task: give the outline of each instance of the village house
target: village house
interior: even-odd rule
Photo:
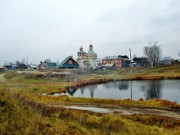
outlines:
[[[0,72],[4,71],[4,67],[0,65]]]
[[[109,67],[107,66],[112,66],[118,68],[125,67],[129,67],[130,62],[129,58],[125,55],[124,56],[120,55],[118,56],[106,56],[106,57],[102,59],[102,66],[103,66],[107,67],[105,66]]]
[[[51,61],[52,60],[48,59],[43,62],[41,61],[39,65],[39,69],[56,69],[57,68],[57,64],[55,62],[51,62]]]
[[[4,65],[4,68],[9,70],[20,69],[27,69],[28,67],[29,66],[23,63],[18,63],[18,65],[16,64],[10,64]]]
[[[89,61],[90,65],[89,68],[94,69],[95,69],[100,66],[101,60],[99,59],[90,59]]]
[[[165,57],[159,61],[159,64],[162,65],[168,65],[172,64],[173,60],[170,56],[166,57]]]
[[[60,69],[71,68],[69,69],[74,68],[79,68],[79,64],[74,60],[72,56],[69,56],[66,58],[60,63],[59,67]]]
[[[147,58],[143,57],[137,57],[133,59],[133,61],[132,65],[135,67],[144,67],[148,66],[148,63]]]

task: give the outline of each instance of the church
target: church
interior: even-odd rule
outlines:
[[[97,57],[97,53],[95,53],[93,49],[93,45],[91,43],[89,46],[89,51],[86,53],[83,49],[81,45],[79,52],[77,53],[78,59],[77,57],[77,61],[81,68],[93,68],[93,69],[97,67],[100,62],[99,58],[98,60]]]

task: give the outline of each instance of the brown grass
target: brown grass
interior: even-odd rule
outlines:
[[[124,116],[124,117],[134,121],[135,122],[141,122],[143,124],[148,125],[161,127],[166,128],[179,128],[180,126],[180,120],[179,120],[172,118],[164,116],[160,116],[154,115],[150,116],[136,115],[126,116],[128,115]]]

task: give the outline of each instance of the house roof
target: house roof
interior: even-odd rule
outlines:
[[[113,60],[112,59],[125,58],[129,59],[130,58],[125,55],[123,56],[124,55],[119,55],[117,56],[107,56],[104,58],[102,59],[108,59],[111,60],[109,59]]]
[[[106,57],[102,59],[116,59],[120,57],[117,56],[106,56]]]
[[[69,58],[72,58],[69,56],[63,60],[60,64],[60,66],[64,64]]]
[[[60,64],[61,67],[64,63],[65,63],[71,58],[72,59],[79,65],[71,56],[69,56],[63,60]]]
[[[0,69],[4,69],[4,67],[0,65]]]
[[[121,58],[125,58],[129,59],[130,58],[126,55],[120,55],[117,57]]]
[[[137,57],[132,60],[134,61],[138,61],[147,60],[147,58],[143,57]]]
[[[48,62],[47,65],[49,67],[56,67],[56,63],[54,62]]]

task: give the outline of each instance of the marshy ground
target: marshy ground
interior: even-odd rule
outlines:
[[[76,70],[43,71],[10,71],[4,74],[0,74],[0,130],[1,134],[139,134],[180,134],[180,105],[174,102],[156,99],[145,101],[142,99],[135,101],[131,101],[130,99],[122,100],[101,99],[77,98],[68,97],[67,95],[62,94],[62,96],[54,97],[49,95],[56,93],[64,93],[68,87],[76,87],[89,85],[98,83],[107,82],[111,80],[136,79],[134,80],[151,79],[180,79],[180,65],[170,65],[172,66],[160,67],[153,69],[133,69],[133,73],[131,75],[128,69],[122,69],[110,71],[98,71]],[[47,93],[47,95],[43,95],[43,93]]]
[[[2,73],[4,74],[0,74],[0,80],[1,82],[5,81],[5,77],[3,76],[6,74]]]

